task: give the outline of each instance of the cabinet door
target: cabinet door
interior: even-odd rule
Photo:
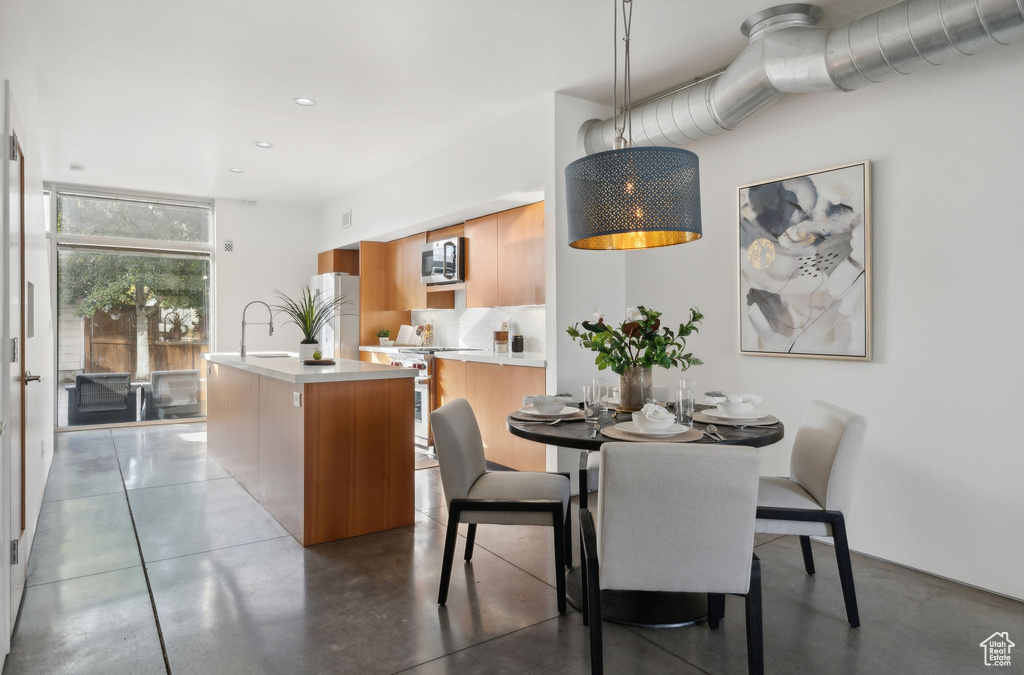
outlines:
[[[544,224],[544,202],[529,205],[497,214],[497,249],[500,253],[497,259],[497,306],[537,305],[545,303]]]
[[[467,362],[447,359],[435,359],[435,397],[434,408],[439,407],[458,398],[467,398]]]
[[[498,280],[497,217],[496,213],[480,218],[465,222],[466,292],[466,307],[492,307],[498,305]]]
[[[388,308],[397,311],[405,311],[415,309],[422,309],[426,307],[426,291],[421,279],[421,250],[426,238],[425,232],[417,235],[387,242],[385,256]]]
[[[495,364],[470,362],[466,366],[467,398],[474,409],[485,445],[485,455],[488,460],[513,469],[528,471],[544,471],[546,467],[546,453],[544,445],[513,436],[506,430],[506,416],[522,407],[522,396],[543,393],[545,385],[545,369],[521,366],[507,366]]]

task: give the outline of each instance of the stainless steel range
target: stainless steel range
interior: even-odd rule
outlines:
[[[434,390],[435,369],[433,355],[438,352],[449,351],[459,351],[459,348],[411,347],[385,350],[391,358],[391,365],[418,369],[420,373],[415,380],[414,427],[415,445],[429,452],[431,448],[429,428],[429,415],[432,409]]]

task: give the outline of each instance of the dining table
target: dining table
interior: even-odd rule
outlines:
[[[703,593],[655,592],[647,591],[604,590],[602,594],[602,614],[604,619],[621,624],[656,628],[687,626],[707,619],[707,596]],[[554,425],[517,419],[510,414],[505,421],[507,429],[512,435],[543,444],[592,452],[598,451],[605,442],[623,442],[601,434],[602,429],[631,419],[629,413],[610,410],[601,413],[596,421],[588,420],[564,421]],[[782,421],[767,426],[733,425],[726,422],[713,424],[721,440],[712,437],[705,423],[695,422],[693,426],[703,432],[701,438],[688,442],[703,445],[741,445],[758,448],[773,444],[783,439],[785,430]],[[576,563],[566,570],[567,601],[578,609],[582,606],[583,581],[580,566]],[[586,455],[581,455],[581,472],[586,470]],[[695,410],[700,411],[713,407],[697,404]],[[636,442],[657,442],[652,439]],[[574,555],[573,560],[578,561],[580,556]]]

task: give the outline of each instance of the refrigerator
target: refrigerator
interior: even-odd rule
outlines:
[[[318,337],[323,358],[335,358],[359,360],[359,277],[338,273],[328,273],[311,277],[310,288],[314,294],[319,293],[332,300],[340,296],[344,298],[343,303],[332,321],[323,329]]]

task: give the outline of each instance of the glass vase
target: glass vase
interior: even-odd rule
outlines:
[[[636,366],[627,369],[620,375],[619,392],[619,408],[628,411],[636,411],[641,409],[651,395],[652,379],[652,372],[650,368]]]

